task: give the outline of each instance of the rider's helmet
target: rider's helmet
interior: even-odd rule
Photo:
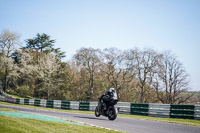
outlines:
[[[115,100],[117,100],[118,99],[117,94],[117,93],[114,88],[111,88],[107,91],[110,93],[110,97]]]
[[[111,94],[111,92],[115,92],[115,89],[113,88],[111,88],[108,90]]]

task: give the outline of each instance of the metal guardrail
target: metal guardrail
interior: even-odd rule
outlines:
[[[195,105],[195,110],[194,108],[195,112],[194,115],[195,119],[196,119],[200,120],[200,105]]]
[[[148,115],[150,116],[165,117],[169,118],[170,116],[170,104],[156,104],[150,103],[149,106],[149,110]]]
[[[0,101],[6,101],[6,98],[5,97],[0,95]]]
[[[131,114],[136,115],[148,115],[149,109],[149,104],[141,103],[131,103],[131,110],[130,108]]]
[[[122,114],[131,114],[131,110],[130,109],[131,107],[131,103],[125,102],[118,102],[116,106],[117,107],[119,108],[119,113]]]
[[[117,102],[119,103],[115,106],[119,108],[119,113],[122,114],[141,115],[143,115],[157,117],[177,118],[191,119],[195,119],[200,120],[200,105],[179,105],[161,104],[157,104],[151,103],[147,104],[135,103],[121,102]],[[37,106],[44,107],[61,109],[70,110],[92,111],[94,111],[98,103],[99,102],[89,102],[69,101],[54,100],[34,99],[21,99],[3,96],[0,96],[0,101],[18,104]]]

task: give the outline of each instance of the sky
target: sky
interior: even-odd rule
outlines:
[[[137,47],[141,49],[146,48],[152,48],[157,51],[161,52],[167,50],[172,51],[183,64],[189,75],[191,90],[200,91],[200,68],[200,5],[200,0],[0,0],[0,32],[4,29],[19,33],[21,36],[21,41],[35,37],[37,33],[45,33],[51,36],[51,39],[56,39],[55,47],[60,49],[66,53],[66,60],[71,58],[79,48],[86,47],[99,48],[101,49],[113,47],[123,50],[129,49]]]

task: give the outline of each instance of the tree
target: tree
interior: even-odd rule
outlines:
[[[55,74],[53,68],[58,68],[57,72],[58,71],[62,68],[61,65],[61,59],[65,57],[65,52],[61,52],[60,48],[53,48],[55,41],[56,40],[51,39],[51,37],[45,33],[41,34],[38,33],[35,38],[25,40],[26,42],[26,46],[22,48],[24,52],[23,51],[24,55],[26,52],[24,51],[29,51],[30,54],[32,59],[32,62],[25,66],[28,68],[29,66],[34,68],[34,72],[32,73],[31,71],[31,75],[34,75],[33,78],[29,78],[33,81],[29,84],[33,86],[28,88],[32,88],[33,92],[33,96],[38,97],[43,97],[50,98],[54,97],[52,87],[53,79],[54,77],[56,82],[57,81],[61,79],[58,75],[59,73]],[[16,61],[20,60],[21,56],[17,57],[16,55]],[[53,87],[57,89],[60,87],[58,87],[59,85],[55,83],[56,87]],[[50,73],[45,73],[50,70]],[[55,95],[58,93],[54,93]],[[20,62],[22,63],[21,66],[23,62]],[[50,88],[48,87],[51,86]]]
[[[14,64],[14,60],[12,59],[12,55],[16,48],[20,43],[19,39],[20,37],[17,33],[11,32],[8,30],[3,30],[1,34],[0,35],[0,44],[1,66],[1,71],[0,71],[2,74],[4,79],[2,79],[3,81],[4,86],[3,89],[5,91],[8,89],[9,85],[9,83],[12,84],[15,77],[17,76],[16,69],[17,66]]]
[[[29,88],[30,92],[29,94],[34,97],[35,89],[34,89],[36,85],[36,81],[38,77],[37,74],[37,65],[36,65],[34,60],[34,56],[31,49],[25,48],[27,49],[20,49],[16,50],[14,54],[15,54],[15,63],[18,67],[17,74],[18,72],[19,78],[18,77],[17,81],[18,88]]]
[[[128,90],[128,89],[133,87],[131,83],[133,81],[133,77],[130,72],[129,69],[130,68],[128,63],[126,62],[125,53],[115,48],[111,48],[109,49],[105,49],[103,53],[104,61],[103,67],[102,71],[105,76],[106,81],[104,79],[104,82],[108,82],[108,88],[113,87],[117,90],[118,95],[119,99],[123,98],[127,97],[126,96],[122,94],[126,94],[122,91],[124,90]]]
[[[46,96],[47,99],[51,99],[55,93],[54,94],[54,90],[58,89],[59,87],[63,82],[63,81],[59,76],[63,71],[61,69],[61,65],[58,60],[57,56],[54,54],[44,54],[44,55],[39,57],[38,63],[39,63],[37,67],[36,73],[38,74],[39,78],[42,82],[41,83],[44,88],[41,87],[40,89],[42,92],[46,92],[47,95]]]
[[[65,68],[62,78],[63,76],[65,87],[65,98],[68,100],[77,101],[75,100],[82,101],[87,101],[90,96],[87,95],[90,90],[88,90],[88,85],[86,84],[88,79],[89,78],[84,78],[87,77],[83,74],[86,74],[87,76],[87,72],[85,71],[86,73],[81,72],[83,71],[79,71],[79,65],[78,67],[74,61],[68,61],[65,67]]]
[[[33,51],[31,52],[35,54],[35,60],[38,60],[38,56],[39,57],[41,53],[52,53],[56,54],[56,55],[61,62],[61,59],[65,57],[65,52],[63,52],[59,49],[61,48],[53,48],[55,41],[56,40],[52,40],[49,35],[48,35],[44,33],[40,34],[38,33],[33,39],[29,39],[25,40],[26,42],[26,46],[22,48],[24,49],[28,49],[27,48]]]
[[[156,68],[158,60],[160,56],[160,55],[155,52],[154,50],[150,49],[145,49],[142,51],[136,48],[137,49],[134,49],[127,51],[127,58],[129,61],[130,65],[132,69],[132,74],[136,79],[137,77],[139,84],[138,82],[139,92],[139,101],[140,103],[147,102],[149,98],[149,94],[152,94],[147,92],[153,89],[152,82],[153,84],[153,79],[156,72]]]
[[[94,84],[96,75],[97,77],[97,72],[99,71],[100,63],[101,65],[101,60],[99,54],[100,56],[100,50],[91,48],[82,48],[76,52],[78,53],[74,55],[74,58],[77,65],[80,66],[80,72],[82,72],[86,71],[86,73],[87,74],[83,75],[87,80],[88,86],[89,91],[90,89],[90,100],[93,100],[94,98],[94,94],[95,88]]]
[[[189,86],[188,76],[189,76],[186,72],[182,64],[176,58],[171,52],[164,52],[163,55],[162,59],[159,63],[157,79],[157,81],[155,85],[156,90],[158,99],[163,103],[168,104],[172,104],[176,103],[179,104],[184,102],[189,99],[192,95],[186,96],[181,95],[189,89],[188,84]]]
[[[55,40],[51,40],[49,35],[45,34],[46,33],[40,34],[38,33],[35,38],[31,39],[27,39],[26,42],[27,43],[25,48],[29,48],[33,50],[33,51],[40,52],[51,52],[53,45],[54,47]]]

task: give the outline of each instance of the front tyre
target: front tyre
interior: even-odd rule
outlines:
[[[95,116],[98,117],[100,116],[99,108],[98,105],[95,109]]]
[[[115,120],[117,117],[117,113],[115,108],[111,108],[110,110],[109,108],[108,119],[111,120]]]

